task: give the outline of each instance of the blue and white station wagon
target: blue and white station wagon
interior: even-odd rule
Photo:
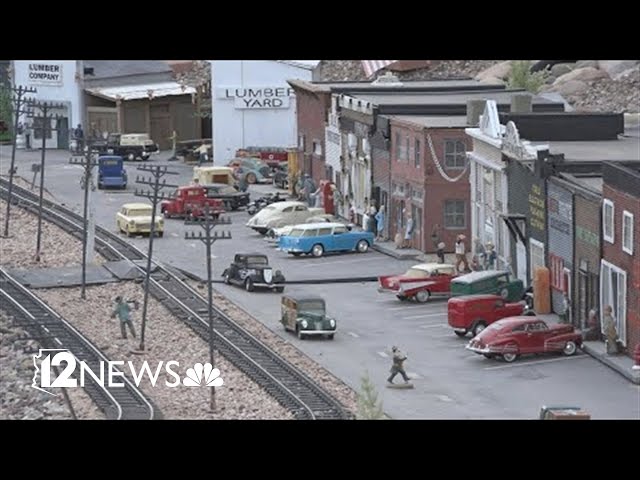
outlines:
[[[374,233],[361,231],[352,231],[342,223],[310,223],[295,226],[288,235],[284,235],[280,237],[278,245],[279,250],[284,251],[295,256],[303,254],[310,254],[316,257],[320,257],[326,252],[356,251],[360,253],[366,253],[374,241]]]

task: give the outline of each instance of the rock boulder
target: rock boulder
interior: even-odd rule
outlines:
[[[581,68],[578,68],[567,73],[557,78],[553,85],[557,85],[573,80],[577,80],[585,82],[589,82],[600,79],[605,78],[609,78],[609,76],[604,70],[600,70],[596,68],[590,67],[585,67]]]

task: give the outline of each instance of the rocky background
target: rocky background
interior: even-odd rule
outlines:
[[[578,111],[628,113],[640,113],[640,60],[581,60],[570,63],[561,63],[552,65],[546,87],[541,91],[558,92]],[[482,60],[446,60],[442,61],[431,61],[430,67],[404,72],[393,72],[402,80],[435,80],[449,78],[472,77],[486,83],[505,83],[510,71],[510,61]],[[360,60],[328,60],[321,62],[321,80],[328,81],[367,80]]]

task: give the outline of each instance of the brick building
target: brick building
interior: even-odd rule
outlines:
[[[611,306],[617,325],[618,335],[630,356],[640,339],[640,161],[625,166],[607,161],[603,166],[603,197],[602,224],[603,242],[600,281],[600,301],[603,311],[606,306]]]
[[[391,116],[391,152],[390,157],[391,201],[388,213],[390,236],[403,231],[407,218],[403,212],[411,213],[414,223],[413,248],[426,252],[435,252],[437,243],[444,241],[448,251],[453,251],[456,236],[461,233],[469,237],[470,216],[469,202],[468,167],[466,152],[470,148],[471,140],[466,134],[467,116]]]
[[[335,176],[340,174],[339,161],[337,166],[335,159],[335,146],[339,145],[344,148],[336,136],[338,132],[336,128],[340,110],[339,99],[332,100],[332,96],[338,96],[342,94],[373,93],[385,93],[398,95],[404,93],[440,93],[457,90],[474,91],[487,91],[504,90],[504,85],[486,85],[473,80],[399,82],[393,77],[385,76],[373,82],[312,82],[295,79],[287,81],[295,92],[297,103],[297,116],[298,148],[301,154],[300,162],[303,171],[313,177],[316,182],[322,179],[328,179],[339,184]],[[329,162],[327,150],[334,147],[334,153]],[[386,162],[385,152],[389,150],[384,147],[381,151]],[[332,146],[327,145],[328,136],[331,137]]]

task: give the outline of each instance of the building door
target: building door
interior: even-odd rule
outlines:
[[[166,150],[171,148],[171,142],[168,138],[172,135],[171,128],[171,119],[169,109],[169,103],[153,105],[150,108],[150,136],[159,146],[160,150]]]
[[[572,283],[571,270],[564,268],[563,273],[563,278],[564,292],[569,300],[573,299],[572,298]],[[570,323],[573,323],[575,318],[578,318],[575,314],[575,308],[572,306],[569,313],[570,317],[568,319]]]
[[[57,131],[56,129],[57,137],[57,149],[69,149],[69,122],[67,117],[60,117],[57,121]]]

